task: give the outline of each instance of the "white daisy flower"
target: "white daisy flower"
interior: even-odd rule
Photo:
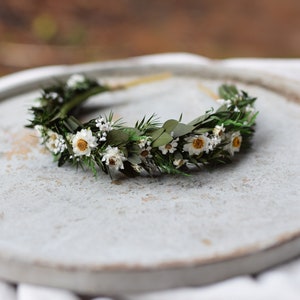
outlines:
[[[127,160],[126,159],[123,153],[123,152],[120,151],[118,147],[114,147],[108,146],[106,149],[102,158],[102,162],[103,161],[110,167],[116,170],[123,169],[124,169],[123,161]]]
[[[79,74],[75,74],[73,75],[67,80],[66,84],[68,88],[77,88],[75,87],[79,84],[77,83],[83,83],[85,81],[85,77],[83,75]]]
[[[138,145],[140,149],[140,154],[141,158],[151,158],[153,157],[151,153],[152,148],[151,145],[151,141],[149,137],[144,137],[146,138],[141,139],[138,141]]]
[[[151,146],[147,146],[143,148],[140,150],[140,156],[143,158],[151,158],[153,157],[151,153],[152,146],[151,148]]]
[[[231,137],[230,138],[230,142],[229,144],[225,146],[225,150],[226,150],[233,156],[235,152],[239,152],[242,142],[242,137],[239,131],[232,133]]]
[[[93,136],[91,129],[82,129],[82,130],[78,132],[73,136],[72,141],[73,151],[75,156],[81,156],[83,155],[90,156],[91,152],[91,150],[97,146],[96,138],[97,137]]]
[[[62,152],[66,149],[66,145],[63,136],[56,133],[51,130],[48,130],[47,135],[46,143],[45,144],[46,146],[52,153],[57,154]]]
[[[209,150],[209,140],[207,136],[202,134],[200,135],[191,136],[187,138],[185,138],[186,143],[183,148],[184,151],[189,152],[189,155],[198,155],[202,152],[206,151],[207,153]]]
[[[215,137],[219,137],[223,136],[224,133],[226,129],[224,126],[224,124],[220,124],[222,125],[216,125],[213,130],[213,134]]]
[[[178,142],[179,138],[175,138],[177,139],[173,139],[170,143],[163,145],[159,147],[159,149],[165,156],[168,152],[170,153],[174,153],[176,151],[178,144]]]

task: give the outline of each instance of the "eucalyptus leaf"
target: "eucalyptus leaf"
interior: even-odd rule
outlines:
[[[173,137],[168,133],[165,132],[163,133],[152,143],[152,147],[159,147],[165,145],[169,143],[173,140]]]
[[[186,125],[188,125],[197,126],[207,119],[208,118],[210,117],[210,114],[205,114],[193,120]]]
[[[221,105],[218,109],[217,108],[216,114],[222,112],[227,111],[227,109],[228,109],[226,104]]]
[[[136,164],[136,165],[141,163],[141,160],[140,155],[136,154],[134,154],[130,155],[127,159],[130,163],[135,164]]]
[[[118,145],[126,143],[129,139],[129,134],[126,132],[122,130],[111,130],[107,135],[107,140],[106,140],[108,144],[114,146],[118,146]]]
[[[193,131],[193,133],[198,134],[203,134],[207,132],[212,130],[212,128],[200,128],[198,129]]]
[[[153,141],[155,141],[158,137],[162,136],[161,135],[165,130],[164,128],[160,128],[155,130],[151,133],[150,134],[150,135]]]
[[[164,123],[162,127],[164,128],[167,133],[171,133],[178,124],[179,122],[177,120],[171,119],[169,120],[168,120]]]
[[[139,141],[141,138],[141,131],[136,128],[128,127],[129,128],[124,128],[124,131],[129,134],[129,139],[132,141]]]
[[[194,126],[192,125],[187,125],[183,123],[178,123],[176,127],[174,128],[173,133],[174,131],[174,136],[175,138],[178,137],[191,133],[194,129]]]

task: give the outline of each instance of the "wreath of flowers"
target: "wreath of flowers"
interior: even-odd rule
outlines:
[[[186,174],[191,167],[212,166],[230,162],[237,151],[249,148],[250,139],[254,132],[255,121],[257,114],[254,108],[255,97],[250,97],[245,91],[240,91],[233,85],[223,85],[219,87],[220,100],[216,100],[222,105],[215,111],[211,108],[203,115],[186,124],[181,122],[181,115],[179,120],[171,119],[161,124],[154,115],[136,122],[133,127],[126,126],[119,120],[114,120],[113,113],[106,116],[100,116],[84,123],[75,117],[77,108],[92,95],[112,91],[112,88],[80,74],[74,74],[65,82],[60,82],[43,90],[38,100],[39,105],[29,108],[34,117],[27,126],[36,129],[41,141],[53,155],[59,166],[63,165],[67,162],[78,167],[88,168],[96,175],[99,169],[111,175],[113,170],[121,172],[128,176],[135,176],[146,172],[152,175],[157,173]]]

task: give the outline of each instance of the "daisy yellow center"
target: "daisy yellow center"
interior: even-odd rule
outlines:
[[[240,136],[239,138],[238,136],[234,138],[232,142],[232,146],[236,148],[239,148],[241,144]]]
[[[83,139],[79,139],[77,142],[77,146],[80,151],[84,151],[88,148],[88,144],[87,141],[86,141]]]
[[[205,143],[203,139],[201,138],[197,138],[195,139],[194,139],[192,143],[193,147],[193,148],[197,149],[201,149],[203,148]]]

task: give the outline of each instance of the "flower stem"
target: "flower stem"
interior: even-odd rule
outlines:
[[[70,101],[66,103],[62,106],[60,111],[59,114],[56,115],[53,120],[59,118],[65,118],[72,109],[77,106],[81,104],[87,100],[90,97],[97,94],[111,90],[110,89],[110,88],[106,86],[97,86],[92,88],[87,91],[80,94],[76,96]]]

